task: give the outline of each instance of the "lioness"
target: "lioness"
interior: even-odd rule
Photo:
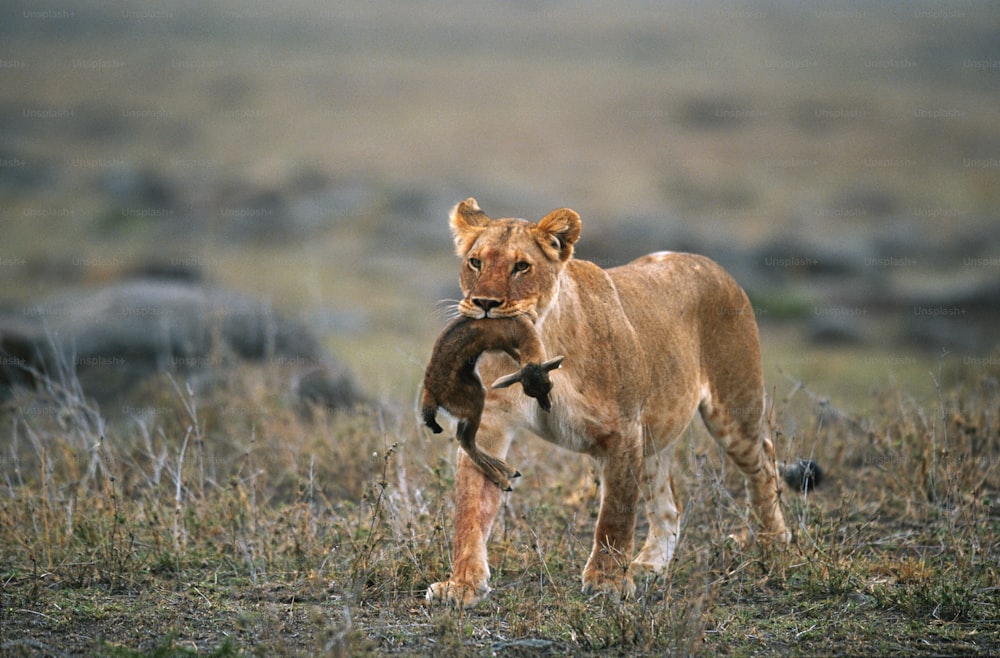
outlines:
[[[473,318],[528,316],[538,327],[546,353],[566,356],[566,366],[552,373],[552,412],[542,413],[534,402],[505,390],[489,390],[477,438],[481,448],[503,459],[516,429],[525,428],[550,442],[594,457],[600,465],[601,501],[592,550],[582,575],[584,591],[605,590],[633,595],[632,566],[665,572],[674,553],[679,527],[679,509],[665,449],[699,411],[710,432],[746,476],[751,507],[767,538],[786,543],[790,538],[779,505],[780,486],[772,443],[768,438],[758,331],[751,306],[743,290],[719,265],[702,256],[660,252],[608,270],[572,257],[581,232],[581,217],[571,209],[557,209],[536,223],[515,219],[490,219],[471,197],[452,209],[451,226],[457,253],[462,258],[460,314]],[[502,493],[462,451],[458,452],[452,576],[430,586],[426,598],[473,606],[489,592],[486,543]],[[483,354],[478,368],[487,382],[510,370],[510,361],[504,354]],[[640,495],[644,500],[649,522],[648,538],[634,560],[634,531]]]

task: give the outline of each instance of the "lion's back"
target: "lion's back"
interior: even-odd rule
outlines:
[[[640,328],[649,322],[661,325],[666,314],[674,323],[687,319],[711,328],[719,319],[749,311],[749,303],[743,290],[721,265],[703,255],[675,252],[656,252],[608,270],[627,314],[634,324]]]
[[[732,276],[720,265],[707,257],[688,253],[657,252],[608,271],[615,285],[624,311],[636,333],[650,367],[650,379],[654,386],[672,389],[671,380],[705,377],[706,367],[723,362],[738,363],[759,354],[756,320],[748,297]],[[672,355],[666,360],[661,355]]]

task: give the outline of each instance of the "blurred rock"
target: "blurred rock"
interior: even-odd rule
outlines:
[[[5,150],[0,150],[0,192],[13,193],[31,191],[47,187],[55,183],[58,178],[56,168],[28,155]]]
[[[999,344],[993,331],[980,324],[954,317],[921,317],[914,315],[906,318],[902,323],[901,332],[901,341],[908,346],[934,353],[952,352],[957,351],[974,354],[985,353]]]
[[[585,225],[584,234],[577,247],[577,257],[594,262],[605,268],[624,264],[649,252],[665,250],[678,251],[699,251],[703,245],[694,245],[680,219],[671,213],[664,212],[660,215],[632,215],[613,222]]]
[[[108,171],[99,178],[99,186],[111,199],[114,203],[124,206],[134,206],[164,210],[176,209],[178,194],[174,185],[158,172],[130,166],[121,166]]]
[[[863,328],[859,323],[847,321],[842,319],[820,318],[809,323],[807,329],[808,340],[814,345],[833,346],[857,346],[865,343],[865,336]]]
[[[288,209],[288,220],[297,235],[302,237],[307,236],[318,230],[335,227],[354,222],[370,213],[374,202],[375,193],[371,186],[359,183],[323,184],[323,186],[301,189],[306,182],[300,179],[295,182],[299,187]]]
[[[995,328],[1000,319],[1000,281],[989,279],[976,283],[942,287],[933,291],[900,295],[895,306],[903,319],[902,336],[904,341],[914,346],[930,350],[961,350],[973,353],[981,353],[996,348],[1000,343],[996,335]]]
[[[184,375],[215,374],[239,362],[254,362],[286,369],[304,397],[333,409],[350,407],[365,400],[352,375],[322,347],[317,338],[300,322],[276,312],[268,303],[227,290],[175,282],[147,280],[115,284],[97,289],[68,293],[49,298],[15,315],[0,316],[0,381],[7,395],[12,387],[43,383],[40,377],[57,381],[77,375],[85,393],[102,403],[120,400],[143,379],[158,372],[176,372]]]
[[[811,244],[791,239],[778,238],[762,246],[755,255],[755,262],[760,272],[770,279],[783,279],[795,277],[850,277],[863,274],[863,268],[865,255],[850,248],[840,248],[830,245]]]
[[[394,253],[441,254],[443,248],[450,252],[451,239],[449,225],[449,213],[456,203],[471,195],[468,191],[443,186],[433,190],[420,187],[404,187],[390,191],[385,194],[373,219],[369,238],[376,244],[378,249]],[[489,203],[480,199],[480,204]]]
[[[141,279],[148,279],[192,283],[197,283],[203,281],[205,276],[199,264],[192,262],[185,262],[162,260],[155,260],[135,265],[127,270],[125,274],[128,278]]]
[[[308,415],[316,407],[332,410],[353,406],[361,399],[352,380],[338,373],[327,366],[321,366],[314,369],[304,372],[293,387],[301,411]]]
[[[794,462],[787,464],[779,464],[779,471],[786,484],[794,491],[805,493],[813,490],[821,484],[824,478],[824,471],[815,461],[808,459],[799,459]]]
[[[262,187],[246,181],[228,184],[220,193],[216,201],[217,208],[213,211],[223,227],[226,236],[232,239],[257,241],[276,240],[285,242],[308,239],[322,231],[359,221],[372,213],[375,194],[368,185],[356,184],[302,186],[306,181],[299,179],[286,184],[282,183]]]
[[[892,214],[899,208],[900,203],[896,193],[883,187],[867,183],[858,183],[847,187],[836,194],[829,205],[829,214],[838,214],[845,218],[851,218],[863,221]]]
[[[767,113],[762,110],[754,109],[748,100],[724,96],[708,96],[693,98],[685,101],[679,111],[679,119],[683,125],[693,128],[707,130],[730,129],[740,127]]]

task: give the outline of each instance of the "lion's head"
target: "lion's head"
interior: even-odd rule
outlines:
[[[581,222],[578,213],[565,208],[552,211],[536,224],[520,219],[490,219],[479,207],[475,199],[470,198],[456,205],[451,214],[451,226],[457,253],[463,260],[460,281],[463,297],[458,306],[460,314],[473,318],[494,317],[510,317],[525,314],[535,319],[544,314],[557,290],[559,273],[573,255],[574,245],[580,236]]]

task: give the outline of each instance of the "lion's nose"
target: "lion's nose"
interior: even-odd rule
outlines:
[[[484,311],[484,312],[488,314],[490,310],[501,305],[501,301],[490,298],[473,298],[473,303]]]

